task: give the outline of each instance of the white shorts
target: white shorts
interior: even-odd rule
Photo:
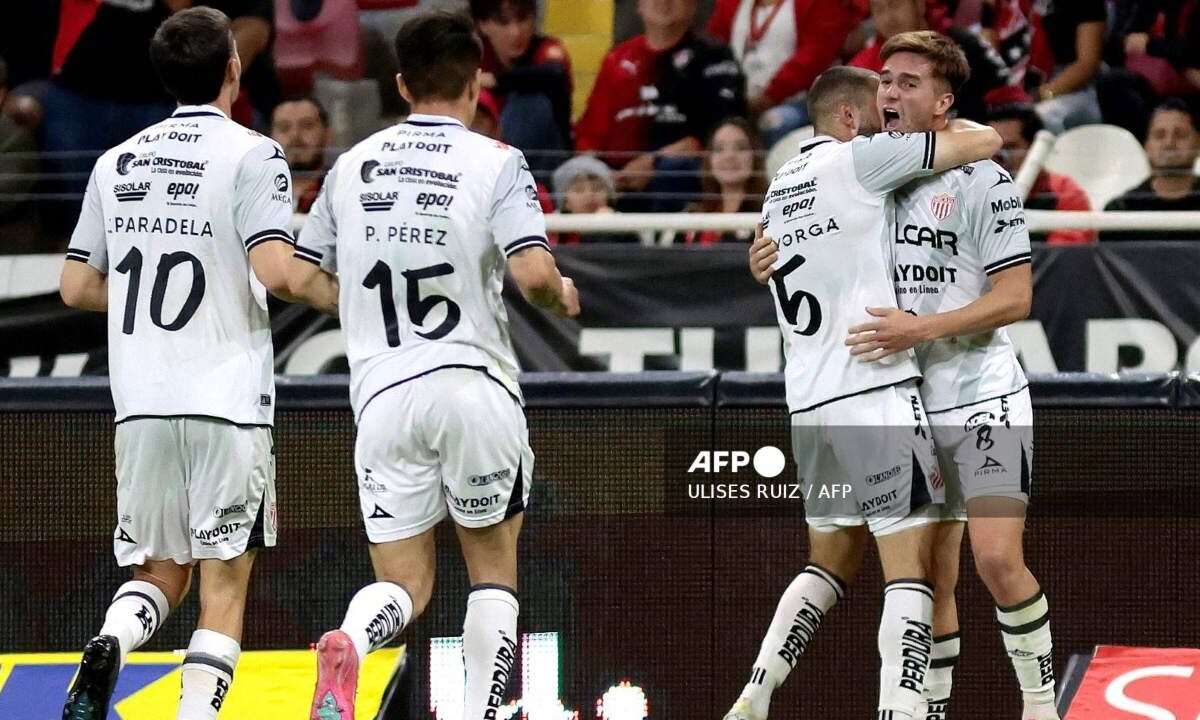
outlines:
[[[170,417],[166,418],[133,418],[117,424],[115,434],[118,524],[114,537],[114,552],[120,566],[140,565],[149,560],[171,560],[182,565],[203,559],[230,560],[254,548],[276,545],[275,459],[270,427],[239,426],[220,419],[197,417]]]
[[[1032,480],[1033,446],[1033,411],[1028,388],[1009,395],[960,408],[929,414],[940,464],[946,480],[947,504],[944,513],[945,519],[966,520],[966,500],[982,497],[1009,497],[1028,504]]]
[[[373,544],[414,537],[434,526],[449,514],[461,526],[473,528],[490,527],[524,511],[529,496],[534,460],[523,409],[504,387],[481,371],[450,367],[402,383],[379,394],[360,412],[355,457],[361,507],[368,538]]]
[[[831,532],[839,528],[866,524],[874,535],[883,536],[938,521],[945,488],[938,471],[931,434],[915,382],[907,382],[838,400],[791,416],[793,449],[805,502],[807,521],[812,530]]]

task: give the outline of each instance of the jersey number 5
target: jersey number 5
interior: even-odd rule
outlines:
[[[787,275],[802,266],[806,260],[803,256],[795,255],[774,272],[771,277],[781,309],[787,321],[793,326],[797,326],[800,308],[806,301],[809,307],[808,324],[802,328],[797,327],[792,332],[804,336],[811,336],[819,330],[822,322],[822,314],[819,300],[812,294],[802,290],[789,294],[785,284]]]
[[[177,331],[184,327],[195,314],[203,298],[206,287],[205,275],[201,262],[196,256],[184,251],[163,254],[159,260],[150,299],[150,318],[155,325],[167,331]],[[132,248],[115,268],[118,273],[130,275],[123,318],[122,333],[132,335],[135,329],[136,313],[144,255],[136,248]],[[163,322],[163,306],[168,283],[172,270],[183,263],[191,266],[191,287],[175,319],[168,323]]]
[[[433,266],[400,272],[407,282],[406,302],[409,319],[415,325],[422,325],[430,312],[440,304],[446,304],[446,316],[438,326],[427,332],[415,332],[421,337],[432,340],[440,339],[450,333],[461,320],[461,309],[455,302],[442,295],[421,296],[419,281],[452,274],[455,268],[448,263],[441,263]],[[368,289],[379,288],[381,309],[384,321],[388,347],[400,347],[399,321],[395,304],[392,269],[380,259],[365,277],[362,286]]]

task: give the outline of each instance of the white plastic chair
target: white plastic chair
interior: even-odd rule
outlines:
[[[1068,175],[1084,189],[1094,210],[1102,210],[1108,202],[1141,183],[1150,175],[1150,167],[1141,144],[1133,134],[1122,128],[1112,125],[1095,124],[1075,127],[1059,135],[1044,168],[1052,172]]]
[[[765,160],[765,169],[769,181],[784,164],[798,153],[800,144],[804,141],[814,136],[814,127],[806,126],[797,129],[786,135],[772,146],[769,150]]]

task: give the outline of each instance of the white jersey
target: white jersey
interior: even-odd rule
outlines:
[[[896,249],[895,279],[900,307],[920,315],[947,312],[970,304],[990,289],[989,274],[1031,262],[1030,243],[1021,200],[1009,174],[992,160],[966,165],[906,186],[894,193],[891,226]],[[917,355],[926,378],[921,392],[928,412],[939,412],[1010,394],[1028,385],[1007,332],[1002,328],[993,331],[938,340],[918,346]]]
[[[351,371],[351,401],[357,417],[378,392],[443,367],[470,368],[486,373],[520,400],[517,362],[510,343],[506,310],[501,295],[508,255],[534,246],[549,249],[535,183],[521,151],[467,130],[459,121],[443,116],[412,115],[403,123],[374,134],[342,155],[332,168],[298,238],[295,255],[339,276],[339,310]]]
[[[237,124],[212,106],[182,106],[169,118],[150,127],[100,156],[91,175],[81,214],[66,259],[85,262],[108,275],[109,374],[118,422],[133,416],[208,416],[248,425],[272,425],[274,416],[273,354],[265,288],[249,266],[248,251],[272,239],[292,243],[290,176],[284,153],[274,141]]]
[[[858,138],[845,144],[823,136],[802,143],[799,154],[783,166],[773,179],[763,209],[764,233],[776,240],[780,252],[770,284],[785,345],[785,383],[789,410],[794,413],[810,410],[826,403],[921,377],[914,354],[910,351],[878,363],[865,363],[852,356],[845,343],[850,327],[866,320],[865,308],[897,306],[892,276],[893,252],[886,230],[887,194],[903,184],[932,172],[935,136],[929,132],[913,134],[890,133]]]

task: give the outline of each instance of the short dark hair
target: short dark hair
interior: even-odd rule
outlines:
[[[441,11],[419,16],[405,23],[397,33],[395,44],[400,74],[414,101],[429,99],[454,100],[460,98],[476,75],[482,58],[482,43],[473,23],[466,15]]]
[[[181,104],[202,104],[211,102],[218,97],[224,84],[226,68],[235,48],[231,28],[231,20],[223,13],[210,7],[194,7],[175,13],[159,26],[151,42],[149,50],[151,60],[165,89]]]
[[[1151,113],[1147,125],[1147,138],[1149,134],[1149,126],[1158,114],[1164,112],[1178,112],[1187,115],[1194,129],[1200,130],[1200,126],[1198,126],[1195,117],[1187,103],[1179,98],[1173,97],[1165,100],[1155,107]]]
[[[274,115],[275,109],[284,104],[305,102],[313,105],[323,126],[329,127],[329,118],[327,110],[324,106],[315,96],[307,95],[295,95],[284,98],[278,103],[272,111],[272,122]]]
[[[1021,125],[1021,135],[1031,146],[1038,132],[1044,129],[1043,121],[1031,105],[1024,103],[1010,103],[991,108],[987,115],[987,122],[998,122],[1010,120],[1018,120]]]
[[[878,75],[871,71],[863,68],[844,66],[836,66],[828,69],[818,76],[809,89],[807,99],[809,114],[815,127],[821,132],[828,132],[829,128],[825,126],[829,113],[833,111],[838,103],[845,102],[855,104],[865,96],[873,97],[878,83]]]
[[[885,62],[895,53],[908,52],[927,58],[932,64],[936,77],[948,83],[952,93],[957,93],[970,77],[970,66],[963,50],[949,37],[934,31],[912,31],[897,34],[886,42],[880,52],[881,60]]]
[[[537,0],[470,0],[470,12],[473,19],[477,21],[483,21],[493,19],[502,13],[504,9],[508,8],[519,18],[523,19],[532,16],[536,16],[537,10]]]

